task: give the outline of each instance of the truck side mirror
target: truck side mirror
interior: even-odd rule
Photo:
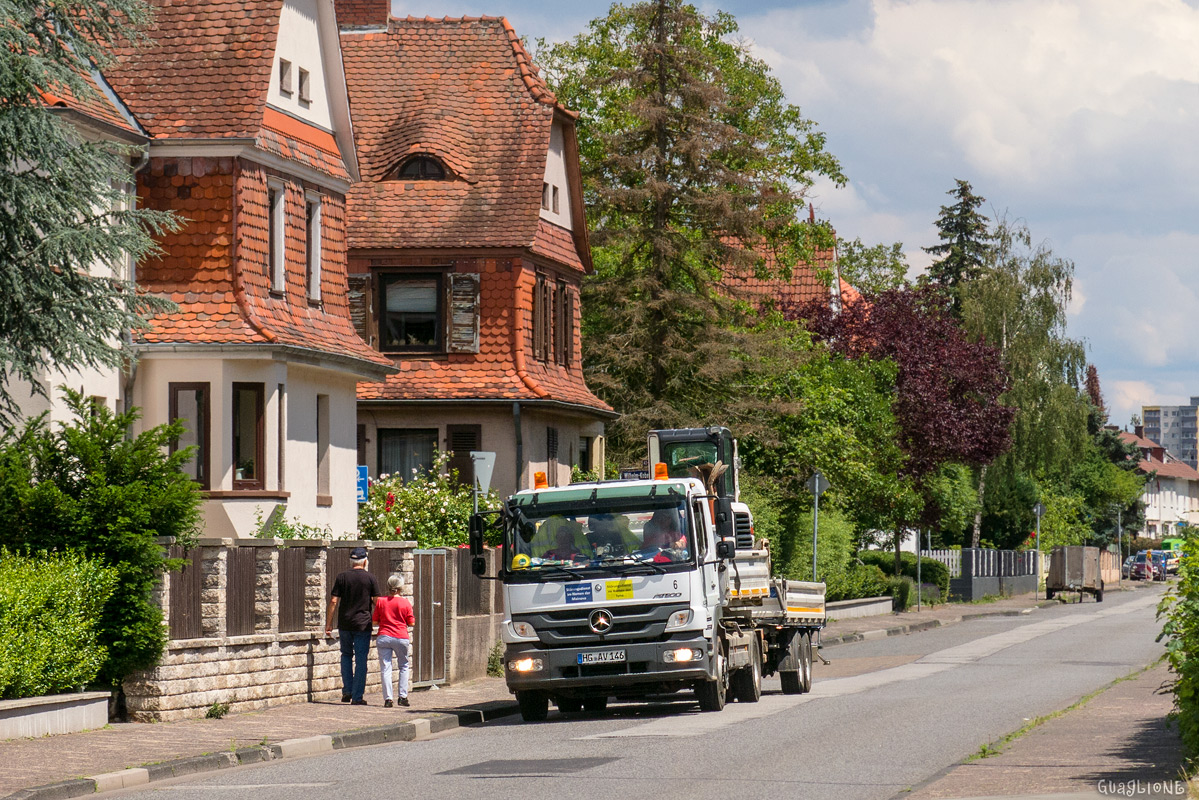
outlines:
[[[473,514],[469,519],[468,538],[469,548],[471,555],[477,558],[481,557],[483,550],[483,533],[485,525],[485,518],[480,514]],[[474,574],[479,575],[484,573],[475,571]],[[472,572],[475,568],[472,565]]]
[[[715,529],[717,539],[736,540],[735,518],[732,506],[734,500],[730,497],[717,497],[715,501]]]
[[[728,560],[735,558],[735,542],[727,539],[722,539],[716,543],[716,554],[719,559]]]
[[[486,558],[481,555],[476,555],[472,557],[471,564],[471,571],[474,576],[485,576],[487,569]]]

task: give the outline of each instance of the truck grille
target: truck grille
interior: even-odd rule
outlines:
[[[752,526],[752,520],[749,514],[744,512],[734,512],[734,518],[736,541],[736,548],[739,550],[750,550],[754,548],[754,536]]]
[[[685,604],[658,605],[653,603],[621,606],[606,606],[613,616],[613,625],[611,631],[601,637],[590,629],[588,619],[595,606],[576,609],[565,609],[533,614],[513,614],[512,621],[524,621],[534,626],[543,645],[550,647],[590,646],[601,644],[659,641],[669,638],[665,631],[666,622],[674,612],[688,608]]]

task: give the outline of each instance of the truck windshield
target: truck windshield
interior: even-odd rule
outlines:
[[[662,447],[662,457],[667,466],[668,474],[671,478],[697,477],[692,470],[706,464],[715,464],[718,460],[717,445],[713,442],[667,442]]]
[[[641,503],[626,502],[591,507],[581,514],[575,508],[556,512],[552,507],[523,509],[506,535],[507,565],[514,572],[571,574],[584,570],[625,571],[637,565],[647,565],[655,570],[691,562],[694,549],[690,520],[681,498],[672,498],[669,504],[643,498]]]

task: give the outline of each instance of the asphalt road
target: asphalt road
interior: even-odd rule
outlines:
[[[552,711],[548,722],[526,725],[516,717],[422,741],[349,750],[321,757],[239,768],[121,793],[125,797],[166,797],[181,800],[252,796],[256,800],[377,797],[436,798],[519,797],[525,800],[576,798],[726,798],[735,794],[796,798],[895,798],[1033,718],[1068,706],[1078,698],[1155,660],[1162,653],[1154,611],[1162,589],[1107,594],[1106,601],[1036,610],[1027,616],[980,619],[912,635],[824,648],[832,666],[818,665],[811,695],[784,696],[769,678],[759,704],[731,704],[719,713],[702,713],[688,700],[651,706],[615,705],[603,714],[565,716]]]

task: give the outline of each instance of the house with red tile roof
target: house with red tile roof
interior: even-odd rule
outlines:
[[[1156,539],[1180,535],[1179,528],[1199,524],[1199,472],[1186,463],[1170,454],[1165,447],[1145,437],[1143,427],[1137,426],[1134,432],[1118,431],[1121,441],[1139,448],[1140,458],[1137,469],[1149,478],[1142,495],[1145,506],[1146,528],[1139,535]]]
[[[396,369],[391,360],[363,342],[352,323],[347,286],[346,194],[359,177],[333,0],[152,0],[155,14],[145,42],[125,49],[98,80],[96,97],[82,101],[57,98],[81,123],[145,145],[147,155],[137,170],[137,201],[151,208],[177,211],[186,221],[179,231],[160,237],[161,254],[136,265],[136,280],[146,291],[174,301],[178,310],[154,317],[149,328],[135,335],[136,365],[106,397],[141,407],[146,427],[182,418],[189,430],[176,446],[195,445],[198,455],[187,470],[205,491],[204,534],[222,537],[251,537],[274,508],[285,505],[285,514],[339,535],[357,531],[355,418],[357,382],[382,380]]]
[[[471,475],[470,450],[498,454],[492,485],[504,495],[533,485],[534,472],[545,471],[552,486],[569,482],[571,467],[602,465],[604,422],[616,414],[588,390],[583,378],[580,348],[579,286],[591,268],[573,113],[557,103],[507,20],[500,18],[390,18],[388,0],[338,0],[341,42],[360,177],[348,192],[349,283],[355,321],[362,338],[399,368],[393,376],[358,384],[359,457],[373,475],[398,472],[407,475],[430,464],[435,450],[451,450],[459,473]]]
[[[726,269],[720,284],[720,290],[728,296],[751,304],[762,310],[777,310],[789,315],[796,313],[812,302],[828,303],[836,313],[845,305],[861,299],[861,293],[841,277],[837,267],[835,248],[817,248],[811,260],[798,262],[789,270],[782,270],[774,253],[767,248],[761,253],[767,277],[759,277],[754,270],[742,267],[730,267]]]

